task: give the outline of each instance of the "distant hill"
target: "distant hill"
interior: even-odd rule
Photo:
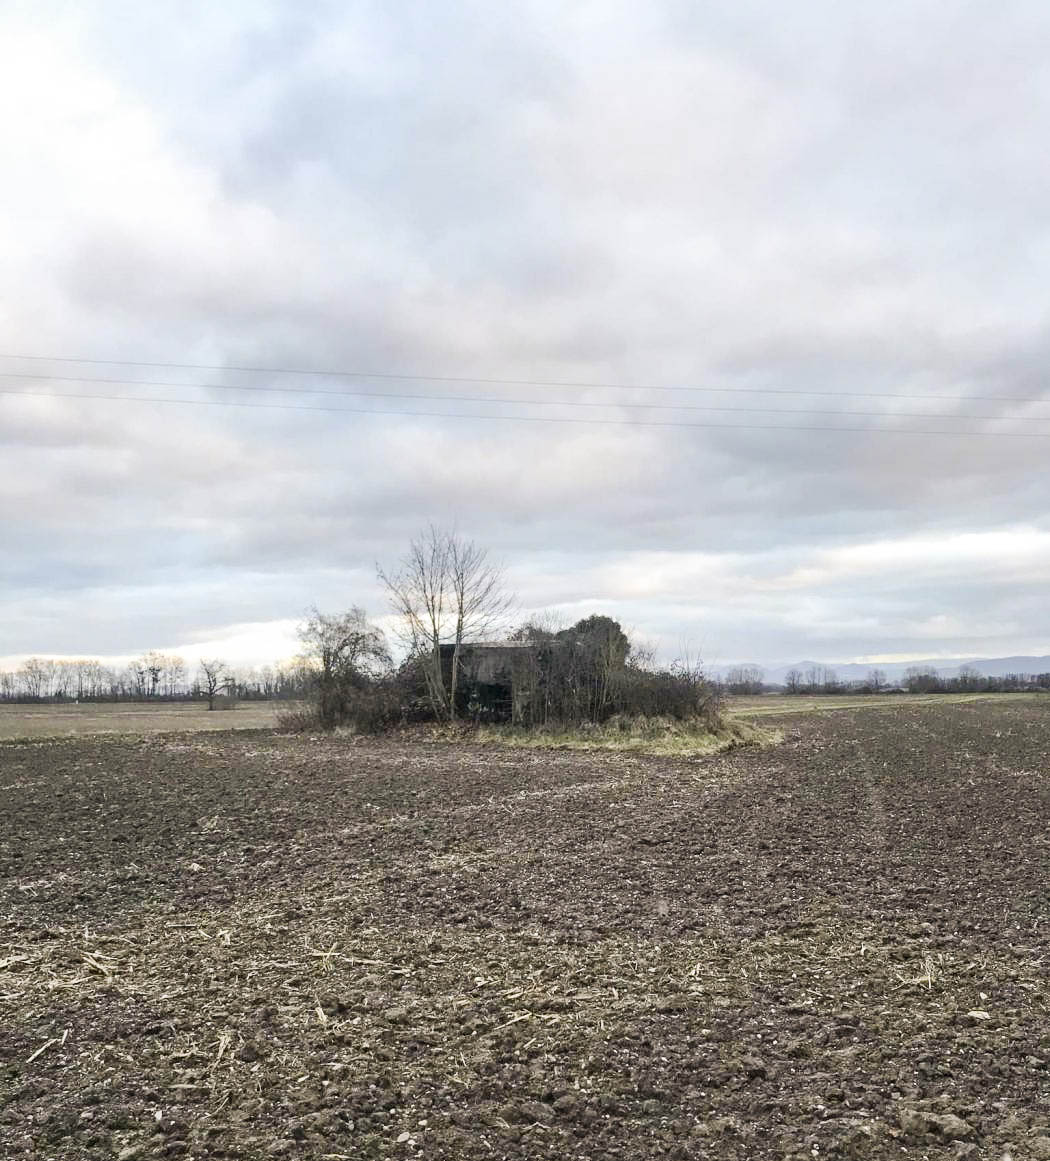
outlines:
[[[989,659],[961,658],[939,658],[905,662],[856,664],[801,661],[791,665],[757,666],[764,670],[764,681],[769,684],[783,684],[788,672],[796,668],[804,674],[814,666],[832,668],[840,680],[848,682],[864,679],[872,669],[880,669],[890,682],[898,682],[912,667],[933,668],[946,677],[956,676],[962,666],[971,666],[984,676],[995,677],[1018,673],[1032,674],[1050,672],[1050,655],[1038,656],[1015,656]],[[734,666],[722,666],[709,669],[710,676],[722,677]]]

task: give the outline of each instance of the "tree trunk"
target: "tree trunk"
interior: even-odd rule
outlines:
[[[440,720],[448,717],[446,695],[443,676],[441,655],[439,642],[435,642],[432,654],[428,661],[424,661],[424,673],[426,678],[429,698],[436,717]]]
[[[451,670],[449,696],[449,720],[454,722],[457,718],[456,697],[458,685],[462,639],[461,628],[457,628],[457,635],[453,651]]]

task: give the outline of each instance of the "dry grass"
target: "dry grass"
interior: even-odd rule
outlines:
[[[478,731],[478,739],[484,743],[521,747],[632,752],[681,757],[710,755],[742,746],[764,746],[778,743],[783,739],[779,731],[766,729],[741,720],[726,720],[713,726],[703,721],[692,723],[663,718],[617,717],[604,724],[571,728],[562,726],[531,728],[500,726],[485,726]]]

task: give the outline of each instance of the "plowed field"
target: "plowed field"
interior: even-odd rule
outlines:
[[[0,1157],[79,1158],[714,1158],[1050,1157],[1050,704],[990,702],[784,718],[782,746],[697,760],[286,737],[258,732],[0,743]]]

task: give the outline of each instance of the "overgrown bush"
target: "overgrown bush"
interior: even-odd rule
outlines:
[[[406,709],[396,677],[388,676],[372,680],[355,689],[344,707],[342,721],[360,733],[376,734],[388,731],[404,723],[407,719]]]
[[[407,662],[396,671],[373,675],[344,673],[337,678],[316,676],[304,680],[310,701],[297,703],[280,712],[277,719],[280,728],[296,732],[346,728],[362,734],[378,734],[410,724],[434,719],[421,675]]]
[[[678,721],[702,720],[713,726],[719,721],[719,697],[716,688],[708,682],[698,668],[677,664],[666,668],[648,669],[627,665],[613,680],[613,713],[651,718],[668,718]]]
[[[605,616],[591,616],[564,630],[554,631],[526,624],[515,636],[524,646],[508,679],[515,688],[513,722],[527,726],[602,724],[616,715],[717,723],[719,706],[717,691],[698,667],[681,663],[663,667],[652,666],[651,657],[632,643],[617,621]]]
[[[283,706],[277,713],[276,718],[278,729],[289,732],[302,733],[323,728],[320,719],[316,706],[312,704],[295,702]]]

